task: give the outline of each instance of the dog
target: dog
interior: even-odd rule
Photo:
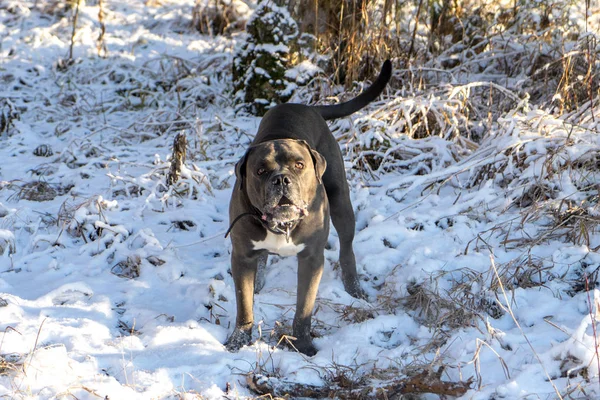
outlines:
[[[365,92],[348,102],[329,106],[310,106],[288,103],[275,106],[264,115],[254,140],[235,167],[236,181],[232,194],[229,211],[232,246],[231,271],[235,286],[237,312],[235,329],[225,344],[228,351],[235,351],[251,343],[253,320],[253,298],[263,285],[262,271],[265,267],[268,254],[287,256],[298,255],[298,278],[296,311],[293,322],[294,348],[310,357],[318,352],[313,344],[310,333],[312,312],[324,266],[324,249],[328,238],[330,217],[338,234],[340,242],[339,260],[345,290],[353,297],[366,298],[359,284],[353,247],[355,228],[355,218],[349,194],[342,155],[337,142],[325,121],[350,115],[364,107],[379,96],[389,81],[392,71],[391,61],[386,60],[377,79]]]

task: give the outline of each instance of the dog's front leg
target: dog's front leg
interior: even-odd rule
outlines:
[[[226,342],[226,348],[230,351],[237,351],[242,347],[251,343],[253,323],[253,300],[256,274],[259,261],[263,255],[261,252],[253,252],[247,255],[245,254],[241,255],[234,248],[232,252],[231,263],[231,270],[234,282],[236,293],[236,303],[237,309],[236,324],[233,332]]]
[[[268,253],[264,252],[266,253],[260,255],[257,262],[257,269],[255,281],[254,293],[257,294],[261,291],[265,284],[265,276],[266,272],[265,271],[268,258]]]
[[[317,350],[312,343],[312,339],[310,334],[312,314],[317,294],[319,283],[323,272],[324,260],[324,255],[322,247],[316,251],[306,255],[301,253],[298,256],[298,283],[296,311],[293,324],[293,333],[297,340],[294,342],[294,346],[301,352],[309,356],[316,354]]]

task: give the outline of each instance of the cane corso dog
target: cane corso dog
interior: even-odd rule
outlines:
[[[386,60],[375,83],[356,98],[344,103],[328,106],[309,106],[298,104],[281,104],[270,109],[263,117],[254,140],[235,168],[236,178],[229,209],[232,246],[231,269],[236,291],[237,318],[235,328],[226,344],[227,349],[234,351],[245,345],[250,344],[253,324],[253,296],[262,286],[261,270],[265,267],[268,254],[286,256],[297,255],[298,260],[296,313],[293,322],[294,348],[311,357],[317,352],[310,335],[311,317],[324,264],[324,249],[328,238],[330,216],[340,240],[339,260],[345,290],[354,297],[364,298],[364,292],[360,289],[352,243],[355,230],[355,217],[350,199],[341,150],[325,121],[350,115],[377,98],[384,89],[391,76],[391,62]]]

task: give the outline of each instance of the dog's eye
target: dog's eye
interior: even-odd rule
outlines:
[[[257,175],[261,175],[265,173],[266,172],[265,168],[259,168],[257,171]]]
[[[299,161],[298,160],[295,164],[295,167],[298,169],[303,169],[305,165],[304,164],[303,162]]]

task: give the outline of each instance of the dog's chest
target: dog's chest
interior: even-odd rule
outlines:
[[[292,256],[297,254],[303,250],[305,246],[304,244],[295,245],[292,240],[286,241],[285,235],[278,235],[268,231],[265,239],[261,241],[256,241],[252,240],[253,245],[255,250],[266,250],[273,254],[277,254],[281,256]]]

